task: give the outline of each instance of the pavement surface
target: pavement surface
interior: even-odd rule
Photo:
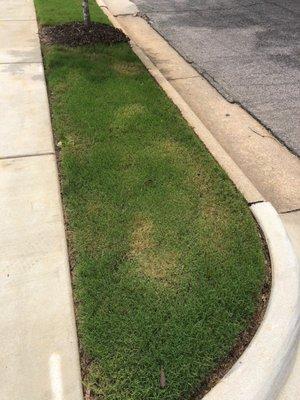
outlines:
[[[45,80],[33,0],[0,0],[0,194],[0,389],[0,398],[14,400],[82,400],[82,393],[78,349],[67,248],[58,177]]]
[[[216,88],[227,100],[240,104],[256,118],[295,154],[300,155],[300,59],[299,55],[300,43],[300,0],[200,0],[132,0],[138,7],[139,11],[146,15],[155,29]]]

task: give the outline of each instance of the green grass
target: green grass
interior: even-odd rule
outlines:
[[[83,20],[82,11],[82,0],[34,0],[38,22],[43,25],[52,25],[70,22],[79,20],[79,21]],[[101,10],[94,0],[90,1],[90,11],[91,17],[93,21],[105,23],[109,23],[108,19],[105,15]]]
[[[61,167],[63,182],[63,199],[69,221],[71,242],[75,252],[74,293],[76,299],[80,342],[85,352],[93,361],[83,384],[92,389],[95,399],[116,400],[167,400],[186,399],[229,352],[238,336],[246,327],[257,306],[258,298],[265,276],[263,249],[255,224],[244,200],[183,119],[178,111],[152,79],[126,43],[112,46],[100,45],[82,48],[47,47],[43,49],[49,92],[51,96],[52,120],[55,136],[62,142]],[[62,3],[56,0],[36,1],[38,16],[43,23],[57,23],[81,18],[80,2],[68,0],[63,3],[63,11],[59,10]],[[159,389],[160,367],[165,369],[167,385],[165,389]],[[98,9],[97,18],[104,19]]]

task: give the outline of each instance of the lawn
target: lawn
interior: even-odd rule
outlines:
[[[264,254],[257,228],[245,201],[181,116],[179,112],[153,80],[127,44],[109,45],[69,48],[58,46],[44,46],[43,53],[52,114],[53,129],[57,140],[61,142],[60,152],[63,200],[68,221],[69,237],[74,254],[73,286],[77,310],[78,335],[87,360],[91,360],[84,377],[84,386],[90,389],[96,400],[169,400],[188,399],[193,392],[210,374],[230,351],[240,333],[245,330],[256,308],[265,276]],[[81,1],[35,0],[40,24],[54,24],[81,18]],[[106,21],[100,9],[92,2],[92,19]],[[160,389],[160,370],[165,372],[166,386]]]

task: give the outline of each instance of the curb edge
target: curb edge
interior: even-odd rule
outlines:
[[[271,259],[272,273],[272,285],[270,299],[263,320],[251,342],[234,365],[222,379],[204,396],[204,400],[232,400],[234,395],[235,400],[273,400],[277,399],[287,379],[293,364],[299,336],[300,318],[299,314],[300,306],[300,267],[292,246],[278,213],[270,203],[263,202],[249,207],[262,230],[266,239]]]

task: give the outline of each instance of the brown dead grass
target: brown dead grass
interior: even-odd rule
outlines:
[[[115,63],[113,64],[112,65],[112,69],[114,70],[118,73],[125,76],[134,76],[138,73],[142,71],[142,66],[135,63]]]
[[[131,259],[135,259],[138,265],[138,272],[149,278],[163,282],[164,286],[168,284],[168,279],[178,264],[179,252],[163,250],[155,243],[154,236],[154,226],[151,220],[144,217],[139,217],[136,222],[136,226],[132,234],[131,247],[129,258]]]

